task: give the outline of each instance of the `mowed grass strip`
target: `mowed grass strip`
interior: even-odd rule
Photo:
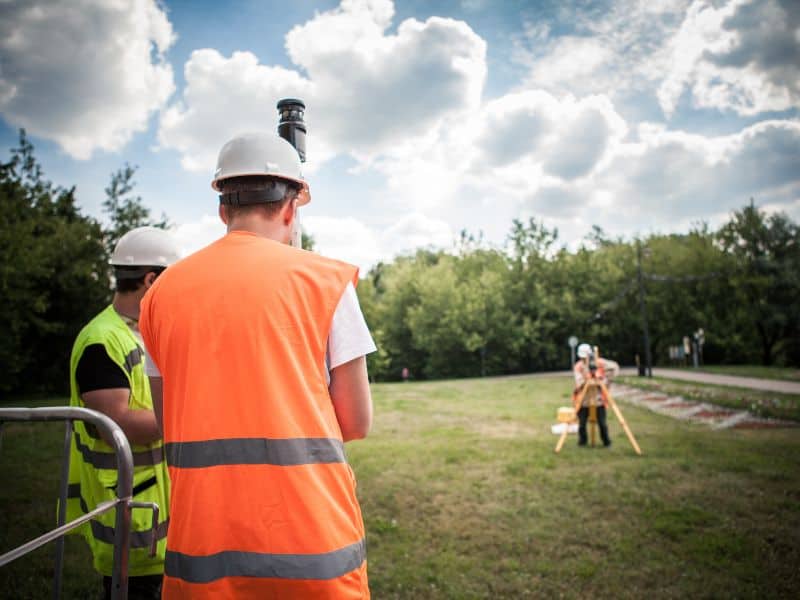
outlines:
[[[707,402],[737,410],[746,410],[759,417],[773,418],[800,421],[800,395],[795,394],[694,382],[658,377],[649,378],[630,376],[618,377],[618,382],[645,390],[654,390],[673,396],[681,396],[686,399],[701,402]]]
[[[367,528],[370,582],[374,598],[581,598],[593,595],[618,598],[731,597],[796,597],[800,588],[800,433],[797,429],[713,431],[622,404],[621,408],[645,455],[636,457],[613,414],[609,420],[614,445],[609,449],[578,448],[572,435],[559,456],[553,452],[557,437],[549,432],[559,406],[569,404],[570,379],[524,377],[374,385],[375,423],[369,439],[347,445],[348,457],[358,480],[358,491]],[[62,427],[47,424],[7,427],[0,456],[0,527],[3,551],[47,528],[53,517]],[[20,590],[19,597],[44,597],[49,589],[53,552],[49,549],[0,570],[0,590]],[[95,579],[80,540],[71,539],[65,585],[73,597],[84,597]],[[28,467],[26,456],[52,452],[51,469],[44,459]]]

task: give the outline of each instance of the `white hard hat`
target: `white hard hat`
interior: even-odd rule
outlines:
[[[109,263],[115,266],[155,266],[166,267],[180,259],[180,249],[172,234],[163,229],[149,226],[144,226],[129,231],[122,236],[117,243]]]
[[[587,343],[583,343],[578,346],[577,350],[577,354],[579,358],[585,358],[591,356],[593,353],[591,346]]]
[[[274,134],[258,132],[239,135],[226,143],[220,151],[212,185],[213,189],[220,191],[219,181],[232,177],[262,175],[284,179],[305,185],[302,173],[300,157],[295,149],[289,142]],[[298,207],[309,202],[308,194],[301,194],[298,198]]]

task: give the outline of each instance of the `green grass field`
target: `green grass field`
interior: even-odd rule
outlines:
[[[800,592],[800,429],[713,431],[620,404],[645,456],[636,457],[615,419],[609,418],[614,445],[609,449],[578,448],[572,435],[559,456],[552,452],[558,437],[550,433],[558,406],[568,404],[569,378],[518,377],[373,386],[376,418],[369,439],[347,445],[349,459],[355,471],[368,534],[369,571],[373,598],[583,598],[591,596],[615,598],[796,598]],[[0,459],[0,531],[2,552],[46,529],[54,518],[57,470],[63,427],[53,424],[6,426]],[[0,570],[2,597],[36,598],[48,596],[53,552],[49,547]],[[96,582],[81,540],[69,539],[65,598],[87,598]]]

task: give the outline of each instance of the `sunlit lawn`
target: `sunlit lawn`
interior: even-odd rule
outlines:
[[[620,404],[645,454],[636,457],[613,416],[610,423],[614,445],[609,449],[578,449],[573,435],[559,456],[552,451],[558,438],[550,432],[558,406],[568,404],[569,378],[518,378],[374,385],[375,423],[369,439],[348,444],[348,455],[359,482],[359,494],[367,527],[370,580],[373,598],[553,598],[797,597],[800,592],[800,430],[713,431]],[[0,551],[4,551],[48,527],[53,517],[62,426],[44,424],[7,426],[0,455]],[[52,552],[49,548],[0,570],[2,597],[46,597],[49,592]],[[95,583],[81,540],[70,540],[65,597],[85,598]]]

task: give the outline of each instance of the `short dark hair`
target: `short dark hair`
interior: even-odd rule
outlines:
[[[301,188],[300,184],[290,180],[269,176],[256,175],[252,176],[242,176],[221,180],[218,185],[221,194],[236,192],[249,192],[275,189],[279,194],[282,187],[284,190],[282,200],[242,206],[226,205],[229,217],[241,216],[256,211],[261,211],[269,218],[273,217],[284,207],[286,203],[296,198]]]
[[[162,266],[115,266],[114,272],[116,284],[115,291],[121,293],[127,293],[137,291],[140,287],[144,285],[144,279],[148,273],[154,272],[157,278],[166,268]]]

